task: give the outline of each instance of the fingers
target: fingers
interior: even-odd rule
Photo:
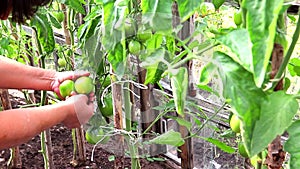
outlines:
[[[65,100],[66,99],[61,96],[59,89],[60,84],[66,80],[72,80],[74,81],[80,77],[85,76],[89,76],[90,74],[90,72],[81,70],[79,71],[72,72],[74,71],[57,72],[56,73],[50,88],[54,91],[61,100]],[[74,93],[70,95],[72,96],[76,94],[77,93]]]
[[[73,112],[70,113],[71,118],[66,119],[65,124],[70,124],[66,126],[73,128],[72,127],[76,126],[77,127],[84,124],[88,122],[88,121],[92,116],[94,112],[94,104],[90,103],[89,102],[89,97],[86,95],[81,94],[77,95],[74,95],[65,100],[70,103],[70,106],[73,106]],[[76,123],[73,122],[76,121]]]
[[[76,71],[74,74],[74,79],[72,80],[74,80],[82,76],[89,76],[90,74],[90,72],[86,71]]]
[[[78,95],[73,96],[71,97],[75,99],[74,107],[75,105],[75,112],[77,116],[78,120],[80,123],[82,125],[88,122],[89,118],[90,119],[94,112],[94,104],[89,102],[89,100],[88,96],[81,94]]]

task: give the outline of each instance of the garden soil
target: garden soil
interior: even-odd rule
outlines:
[[[109,161],[109,157],[113,155],[104,144],[95,146],[93,162],[91,159],[92,153],[94,146],[88,143],[85,144],[86,148],[87,160],[83,163],[75,167],[71,164],[73,157],[73,146],[71,130],[61,125],[57,125],[50,129],[53,148],[53,158],[55,169],[82,169],[86,168],[95,169],[114,169],[114,161]],[[194,159],[194,164],[197,169],[231,169],[236,168],[240,169],[244,168],[244,159],[240,157],[237,153],[231,154],[226,153],[218,149],[218,148],[207,142],[199,139],[193,139]],[[40,137],[36,136],[26,143],[19,146],[22,163],[22,168],[27,169],[40,169],[44,168],[44,164],[42,155],[39,151],[41,150]],[[151,162],[145,159],[140,159],[142,169],[181,169],[177,162],[162,155],[158,155],[157,157],[167,159],[164,161],[157,161]],[[10,152],[9,148],[4,150],[0,150],[0,169],[4,169],[7,168],[7,162],[10,156]],[[13,108],[16,108],[20,105],[26,104],[23,99],[11,95],[11,103]],[[203,131],[201,135],[206,137],[214,132],[208,128]],[[130,158],[125,158],[124,168],[131,168]],[[232,144],[235,140],[228,140],[227,144]]]

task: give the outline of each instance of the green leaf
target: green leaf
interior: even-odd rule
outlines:
[[[175,132],[173,129],[169,131],[160,135],[149,141],[149,143],[156,144],[170,145],[173,146],[178,147],[184,144],[184,139],[182,138],[180,133],[179,132]]]
[[[179,14],[180,16],[180,18],[182,22],[187,20],[189,18],[195,13],[196,9],[198,9],[202,3],[204,1],[202,0],[177,0]]]
[[[276,32],[275,41],[275,43],[279,44],[283,47],[283,51],[287,51],[288,49],[288,41],[286,35],[287,35],[286,28],[286,15],[287,14],[283,13],[278,16]],[[285,7],[284,9],[283,7],[282,10],[286,11]]]
[[[210,63],[207,64],[201,68],[200,72],[199,85],[202,86],[207,85],[210,81],[212,77],[212,73],[216,70],[216,66],[210,62]]]
[[[244,67],[246,70],[252,73],[253,71],[252,54],[252,44],[248,33],[246,29],[238,29],[230,32],[217,38],[217,42],[218,41],[223,44],[230,48],[233,53],[237,55],[235,56],[231,56],[233,59],[234,60]]]
[[[123,47],[121,43],[118,43],[113,51],[110,52],[107,59],[111,64],[114,71],[118,77],[120,77],[124,75],[126,67],[126,59],[127,55],[126,54],[124,58],[123,51]]]
[[[58,0],[59,3],[62,3],[66,5],[76,11],[82,14],[85,14],[86,13],[84,8],[83,7],[84,3],[83,2],[85,1],[75,0]]]
[[[164,61],[165,51],[166,53],[165,49],[161,48],[159,49],[158,49],[145,58],[143,61],[140,65],[142,67],[147,68],[154,65],[158,65],[160,62]]]
[[[243,140],[248,150],[252,147],[251,143],[254,128],[256,120],[258,120],[260,115],[260,110],[261,102],[266,99],[266,95],[260,88],[256,87],[252,74],[249,72],[236,62],[229,56],[223,53],[219,52],[215,52],[214,57],[216,61],[216,66],[218,66],[218,71],[222,79],[223,85],[223,96],[227,99],[229,99],[229,103],[233,109],[241,119],[244,132],[242,134]]]
[[[83,42],[92,36],[96,34],[94,33],[98,30],[96,29],[100,29],[101,25],[101,9],[99,6],[95,6],[90,13],[84,18],[85,22],[85,23],[80,26],[78,30],[77,35],[78,39]]]
[[[289,72],[291,75],[292,76],[300,76],[300,59],[298,58],[293,58],[289,61],[288,68]]]
[[[39,13],[35,15],[34,16],[30,22],[30,26],[34,28],[37,32],[37,37],[40,43],[43,50],[43,52],[45,52],[48,54],[52,53],[54,51],[55,43],[53,31],[52,26],[49,21],[46,15],[41,13]]]
[[[88,69],[86,68],[92,69],[89,71],[95,71],[99,69],[99,66],[100,68],[102,63],[103,65],[104,59],[103,52],[101,51],[101,47],[100,38],[102,37],[97,35],[100,33],[100,29],[96,29],[98,30],[95,30],[95,34],[87,39],[85,39],[85,41],[82,47],[82,54],[83,52],[82,59],[83,57],[82,62],[83,62],[85,63],[79,64],[77,65],[82,67],[80,68],[83,69]],[[88,59],[87,62],[84,62],[86,60],[83,59]]]
[[[284,150],[288,152],[290,155],[291,156],[289,161],[290,169],[295,169],[299,168],[300,164],[300,141],[299,143],[300,137],[300,120],[296,121],[287,129],[289,136],[289,137],[287,141],[285,142],[284,146]]]
[[[285,77],[284,80],[284,89],[282,90],[287,91],[291,85],[291,80],[289,78]]]
[[[150,84],[148,83],[154,84],[160,81],[161,79],[161,77],[164,72],[163,63],[158,63],[158,64],[147,67],[146,78],[144,85],[145,84]]]
[[[254,129],[251,143],[251,147],[249,151],[250,156],[253,156],[257,154],[267,147],[270,142],[276,138],[276,136],[280,135],[292,124],[292,120],[294,116],[297,112],[299,106],[297,100],[291,95],[287,95],[282,91],[278,91],[280,92],[275,92],[268,96],[267,99],[262,101],[260,119],[256,121]]]
[[[117,27],[121,27],[125,25],[125,20],[124,16],[126,16],[127,8],[123,6],[117,6],[119,5],[114,3],[116,2],[109,0],[103,3],[103,14],[102,23],[104,31],[103,30],[103,35],[102,42],[105,49],[106,50],[110,50],[114,48],[116,44],[120,42],[122,38],[122,30],[118,30],[114,28]]]
[[[161,80],[161,76],[164,72],[166,70],[165,65],[164,63],[163,65],[164,57],[166,54],[166,53],[165,49],[161,48],[160,48],[152,52],[148,57],[147,54],[140,56],[141,60],[144,59],[144,61],[139,65],[142,67],[146,68],[147,70],[145,84],[149,84],[149,83],[153,84]],[[147,57],[145,58],[142,57]]]
[[[212,2],[216,10],[220,8],[223,4],[225,1],[226,0],[212,0]]]
[[[230,153],[231,154],[235,152],[235,149],[218,140],[213,138],[201,138],[215,145],[223,151],[227,153]]]
[[[191,129],[192,125],[192,123],[186,120],[181,117],[168,116],[168,118],[175,120],[180,126],[184,126],[185,127],[189,130]]]
[[[242,4],[243,8],[247,9],[246,24],[250,37],[251,41],[253,45],[252,49],[254,70],[254,76],[255,82],[258,87],[261,87],[264,81],[265,75],[267,71],[267,67],[270,59],[273,48],[276,30],[278,15],[279,14],[283,4],[283,0],[274,0],[270,1],[262,0],[243,0]]]
[[[188,73],[186,68],[184,67],[182,67],[172,72],[171,79],[171,85],[174,99],[175,105],[176,110],[179,115],[184,117],[184,111],[186,98],[188,86]]]
[[[155,31],[159,31],[170,32],[172,29],[172,8],[173,0],[150,0],[152,1],[146,0],[142,0],[141,2],[142,16],[142,24],[147,25],[145,24],[149,24]]]
[[[61,29],[62,27],[60,22],[59,24],[59,22],[50,12],[48,15],[49,19],[54,27],[58,29]]]

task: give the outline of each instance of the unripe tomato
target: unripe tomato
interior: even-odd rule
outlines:
[[[130,42],[128,46],[129,50],[130,53],[134,55],[138,55],[141,49],[141,44],[137,41],[134,40],[130,41]]]
[[[85,134],[86,139],[88,143],[93,144],[95,144],[99,142],[100,143],[104,144],[108,142],[110,138],[109,136],[105,136],[105,133],[103,129],[101,128],[97,128],[93,129],[89,128]]]
[[[75,91],[80,94],[88,94],[92,92],[94,88],[93,80],[89,77],[83,76],[79,78],[75,81],[74,88],[75,86]]]
[[[104,98],[104,106],[100,100],[99,107],[100,111],[103,116],[105,117],[109,117],[113,115],[113,104],[112,97],[111,92],[109,95]]]
[[[126,18],[125,21],[124,26],[126,37],[128,37],[134,35],[135,35],[136,31],[136,26],[135,28],[134,20],[131,18]]]
[[[66,80],[64,81],[60,84],[59,89],[61,96],[64,98],[71,95],[71,92],[74,91],[74,82],[71,80]]]
[[[237,115],[233,114],[230,120],[230,126],[233,132],[234,131],[236,133],[240,133],[240,122],[241,124],[240,120]]]
[[[140,31],[137,33],[137,37],[139,41],[144,42],[151,38],[152,36],[152,31],[149,29],[144,31]]]
[[[59,58],[58,61],[58,66],[61,67],[65,67],[66,65],[66,60],[62,58]]]

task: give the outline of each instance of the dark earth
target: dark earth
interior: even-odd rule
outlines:
[[[109,157],[113,155],[109,150],[109,147],[100,144],[96,146],[94,153],[94,161],[91,161],[92,152],[94,145],[85,142],[86,150],[86,154],[87,158],[85,162],[75,167],[71,164],[73,157],[73,145],[71,131],[62,125],[57,125],[50,129],[52,141],[54,167],[60,169],[81,169],[85,168],[98,169],[114,169],[114,161],[109,161]],[[245,168],[245,160],[238,155],[238,153],[230,154],[226,153],[209,143],[200,139],[193,139],[194,159],[194,166],[198,169],[231,169],[236,168],[240,169]],[[22,168],[27,169],[40,169],[44,168],[43,155],[39,152],[41,149],[40,140],[40,136],[36,136],[26,143],[19,146],[22,163]],[[144,159],[140,159],[141,167],[143,169],[177,169],[181,168],[178,162],[163,155],[159,155],[155,158],[166,159],[163,161],[154,161]],[[0,150],[0,168],[7,168],[7,163],[10,157],[10,149]],[[18,108],[18,105],[22,105],[26,104],[23,99],[17,98],[11,96],[11,103],[13,108]],[[200,135],[205,137],[212,136],[213,130],[209,127],[203,130]],[[131,168],[130,158],[126,158],[124,164],[124,168]],[[229,145],[234,146],[235,140],[233,139],[222,140]]]
[[[77,167],[73,167],[70,162],[72,161],[73,155],[73,147],[71,135],[71,130],[66,128],[61,125],[51,128],[51,133],[53,149],[53,159],[55,167],[61,169],[71,169],[75,168],[80,169],[86,168],[99,169],[114,169],[114,162],[108,160],[108,157],[112,155],[112,154],[104,150],[101,146],[97,146],[95,150],[94,157],[94,162],[91,161],[91,153],[94,146],[86,142],[87,158],[85,163]],[[22,168],[27,169],[29,168],[34,169],[40,169],[44,167],[43,159],[42,155],[39,151],[41,147],[40,144],[40,137],[36,136],[27,143],[20,146],[20,150],[22,161]],[[168,169],[181,168],[174,163],[169,160],[160,162],[159,161],[151,162],[145,159],[141,159],[141,167],[145,169]],[[7,162],[10,156],[10,150],[0,150],[0,168],[6,168]],[[126,157],[125,162],[125,168],[131,168],[130,159]]]

